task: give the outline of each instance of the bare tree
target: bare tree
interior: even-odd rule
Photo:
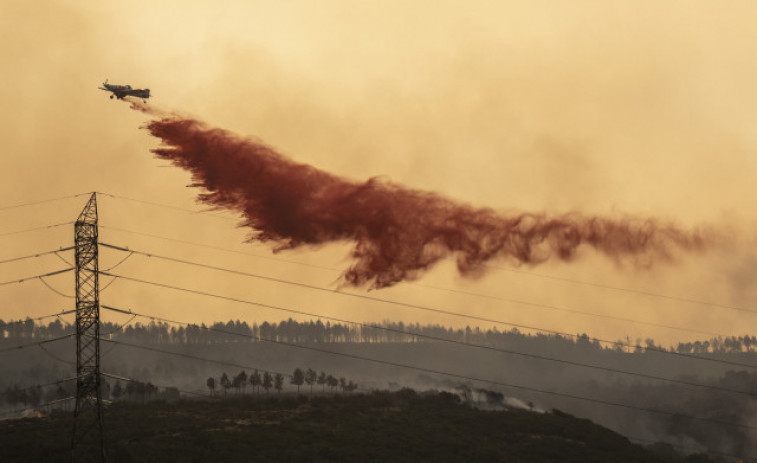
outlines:
[[[262,385],[266,392],[266,394],[268,394],[270,389],[271,388],[273,384],[273,380],[272,376],[268,371],[264,372],[262,381]]]
[[[259,371],[256,369],[249,377],[249,381],[253,388],[254,390],[257,386],[257,391],[259,394],[259,389],[262,382],[262,379]]]
[[[280,373],[276,373],[274,377],[274,387],[278,392],[280,394],[283,388],[284,378],[284,376]]]
[[[297,391],[299,395],[299,390],[300,386],[304,383],[305,376],[303,370],[299,368],[295,368],[295,369],[292,376],[291,383],[297,386]]]
[[[239,394],[241,389],[245,388],[245,387],[247,383],[247,374],[243,371],[241,371],[234,377],[233,382],[233,386],[237,391],[238,395]]]
[[[114,400],[118,400],[123,394],[123,388],[121,385],[120,381],[117,381],[115,385],[111,394],[113,396]],[[68,393],[64,390],[62,386],[58,385],[55,398],[59,400],[67,397]]]
[[[338,380],[334,377],[332,375],[328,375],[326,379],[326,384],[330,387],[332,392],[333,392],[334,388],[338,385]]]
[[[326,373],[322,371],[318,376],[316,382],[317,380],[317,384],[322,385],[322,392],[325,392],[325,388],[327,381],[327,377]]]
[[[214,395],[215,385],[215,380],[213,377],[209,377],[206,382],[206,384],[210,391],[210,395],[212,396]],[[114,390],[114,395],[115,393],[115,388]],[[119,394],[120,396],[120,391]]]
[[[305,373],[304,379],[306,383],[310,386],[310,393],[312,396],[313,388],[313,384],[316,382],[317,378],[317,372],[314,370],[310,368],[309,367]]]
[[[220,383],[224,390],[224,396],[226,396],[228,389],[232,387],[232,385],[231,381],[226,373],[224,372],[221,377],[220,379]]]

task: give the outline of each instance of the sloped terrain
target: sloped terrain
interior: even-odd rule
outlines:
[[[105,426],[109,460],[115,462],[170,461],[272,461],[409,461],[608,462],[645,462],[712,461],[702,456],[683,457],[655,454],[630,442],[624,437],[584,419],[579,419],[558,411],[541,414],[519,410],[483,411],[461,404],[457,396],[449,393],[419,393],[406,389],[396,393],[383,392],[316,397],[288,395],[265,398],[242,397],[209,401],[183,400],[172,404],[162,403],[138,404],[118,403],[105,409]],[[0,456],[3,461],[69,461],[71,413],[58,413],[53,416],[0,422]]]

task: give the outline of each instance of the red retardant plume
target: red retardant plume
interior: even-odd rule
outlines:
[[[573,259],[581,245],[587,245],[614,259],[626,257],[648,263],[660,258],[669,258],[673,249],[698,251],[707,241],[700,233],[682,231],[674,226],[652,220],[630,219],[618,220],[572,214],[552,217],[530,213],[507,215],[458,203],[433,193],[414,190],[376,178],[363,182],[354,182],[288,159],[261,143],[183,117],[162,115],[145,127],[164,143],[152,152],[193,173],[193,186],[207,190],[198,197],[205,204],[240,212],[244,215],[243,225],[254,230],[251,240],[275,243],[278,250],[338,241],[354,241],[354,263],[342,276],[348,285],[381,288],[412,279],[445,257],[454,257],[461,275],[479,274],[488,260],[497,259],[530,264],[542,262],[552,257],[567,261]]]

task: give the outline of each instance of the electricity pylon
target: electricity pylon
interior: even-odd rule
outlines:
[[[100,346],[98,240],[98,225],[96,193],[93,193],[75,223],[76,297],[76,352],[77,356],[76,375],[76,400],[71,451],[71,462],[106,462],[103,431],[100,362]]]

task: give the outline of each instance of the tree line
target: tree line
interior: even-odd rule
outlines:
[[[15,385],[5,387],[0,393],[0,406],[8,408],[35,407],[43,403],[50,402],[67,398],[73,395],[74,391],[62,384],[57,384],[44,387],[29,387],[25,388]]]
[[[0,408],[33,408],[45,403],[61,401],[73,398],[75,394],[75,383],[70,381],[43,386],[22,387],[16,384],[5,387],[0,393]],[[101,378],[101,397],[105,400],[140,402],[144,403],[154,400],[175,400],[179,398],[179,390],[173,387],[164,387],[162,391],[156,386],[149,382],[130,380],[123,385],[118,380],[113,387],[106,378]],[[73,400],[58,404],[58,408],[73,409]]]
[[[723,354],[753,352],[757,351],[757,337],[749,335],[711,338],[703,341],[683,342],[666,348],[655,343],[653,339],[619,340],[613,345],[603,345],[584,334],[574,336],[540,333],[532,334],[522,333],[516,328],[509,330],[472,328],[456,329],[433,324],[422,325],[387,321],[369,326],[345,324],[316,321],[300,322],[290,319],[279,322],[248,323],[240,320],[177,327],[164,322],[136,323],[123,326],[108,322],[101,323],[101,331],[108,338],[143,344],[201,345],[232,343],[253,343],[263,339],[291,343],[315,344],[354,343],[407,343],[438,342],[428,337],[468,343],[499,347],[511,346],[515,343],[529,342],[593,350],[631,351],[641,354],[649,348],[666,350],[675,352],[700,354],[709,353]],[[64,324],[58,319],[46,324],[27,319],[5,322],[0,318],[0,343],[19,343],[62,336],[73,332],[73,326]]]
[[[208,377],[205,384],[211,396],[216,396],[216,389],[222,390],[224,397],[232,390],[239,395],[244,394],[248,385],[254,393],[261,394],[261,389],[268,395],[272,388],[281,394],[287,382],[296,387],[299,394],[301,386],[309,387],[311,395],[315,386],[320,386],[323,394],[327,387],[331,393],[340,390],[344,392],[352,392],[358,388],[357,384],[343,377],[338,378],[322,371],[319,373],[312,369],[295,368],[291,375],[254,370],[249,374],[242,370],[232,377],[223,371],[217,382],[215,377]],[[18,385],[6,386],[0,393],[0,411],[4,408],[34,408],[43,404],[72,398],[75,394],[75,386],[73,380],[39,387],[22,387]],[[107,379],[101,377],[101,396],[105,400],[147,403],[156,400],[174,401],[179,399],[180,391],[174,387],[158,387],[150,382],[130,380],[123,385],[117,380],[113,386]],[[58,408],[71,409],[73,401],[57,404]]]
[[[266,371],[253,370],[249,375],[243,370],[232,377],[225,372],[221,374],[218,381],[212,376],[206,379],[206,386],[209,390],[211,396],[216,395],[216,388],[222,390],[225,397],[232,388],[238,394],[245,394],[246,389],[249,385],[253,392],[259,394],[261,387],[267,395],[272,388],[281,393],[284,388],[285,379],[288,378],[290,384],[296,386],[298,394],[301,386],[307,385],[312,395],[314,384],[322,387],[321,392],[326,392],[326,386],[333,393],[337,387],[343,392],[352,392],[359,387],[351,380],[347,381],[344,377],[337,378],[322,371],[319,373],[310,368],[304,370],[298,367],[294,369],[292,375],[285,375],[281,373],[273,373]]]

